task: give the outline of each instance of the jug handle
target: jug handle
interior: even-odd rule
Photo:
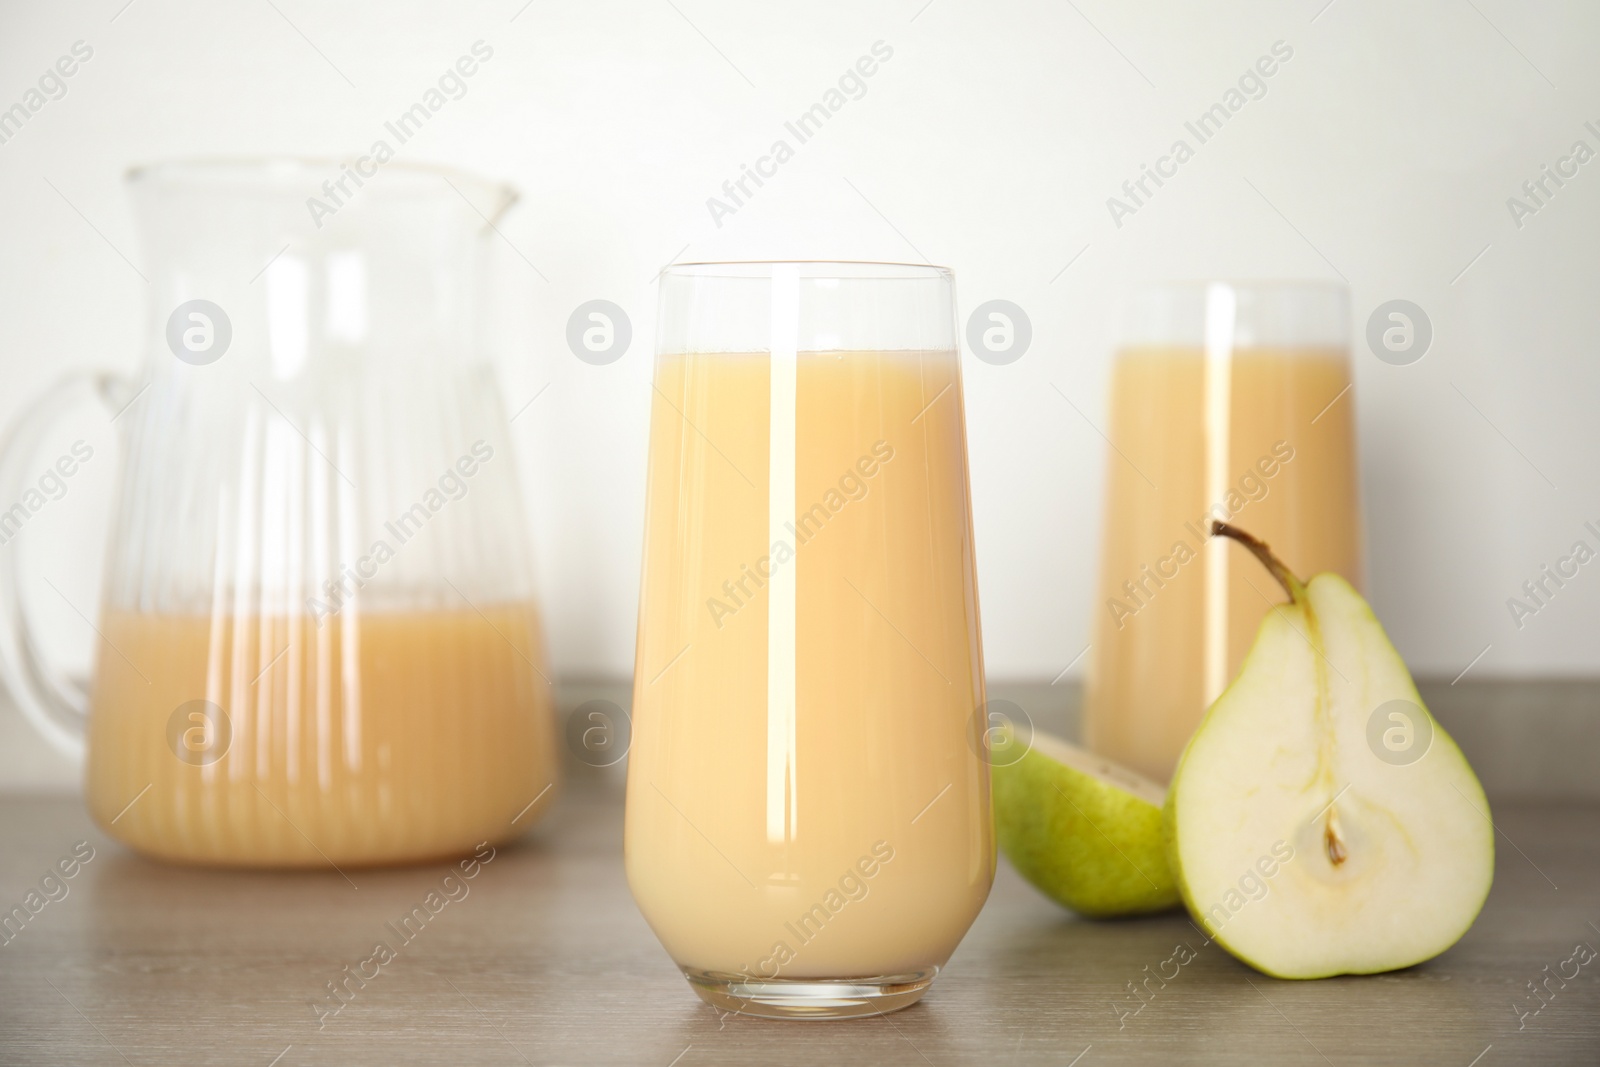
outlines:
[[[0,439],[0,679],[27,720],[56,748],[75,759],[82,757],[88,713],[88,693],[85,687],[44,661],[26,613],[19,581],[19,554],[11,542],[22,530],[13,517],[36,476],[35,454],[46,432],[66,410],[89,398],[98,399],[114,411],[113,422],[137,397],[128,379],[106,372],[78,371],[69,373],[24,407]]]

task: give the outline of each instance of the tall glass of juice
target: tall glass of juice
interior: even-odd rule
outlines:
[[[682,264],[664,272],[661,285],[626,822],[626,865],[632,893],[655,932],[701,998],[725,1010],[778,1017],[839,1017],[892,1011],[921,998],[988,896],[994,870],[980,637],[952,274],[919,264],[813,263]]]
[[[1119,449],[1110,455],[1095,632],[1085,707],[1085,739],[1094,750],[1161,782],[1166,780],[1205,710],[1234,676],[1275,596],[1236,542],[1209,536],[1212,520],[1235,522],[1266,541],[1300,575],[1332,570],[1361,583],[1361,528],[1348,339],[1349,304],[1346,289],[1336,284],[1280,282],[1155,285],[1136,291],[1129,304],[1112,372],[1109,436]]]

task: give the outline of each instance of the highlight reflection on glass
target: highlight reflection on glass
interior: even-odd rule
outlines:
[[[984,697],[952,278],[941,268],[884,264],[686,264],[662,275],[626,831],[627,870],[634,896],[658,936],[702,997],[723,1009],[766,1015],[832,1017],[888,1011],[920,998],[969,926],[989,891],[994,859],[980,708]]]

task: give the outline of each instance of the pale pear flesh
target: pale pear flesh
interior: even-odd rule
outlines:
[[[1226,950],[1267,974],[1290,979],[1371,973],[1406,967],[1437,956],[1464,935],[1484,903],[1493,875],[1494,832],[1482,788],[1457,746],[1425,709],[1407,669],[1363,598],[1338,575],[1321,574],[1299,590],[1294,603],[1275,607],[1264,620],[1238,677],[1211,708],[1187,747],[1168,791],[1166,828],[1169,856],[1189,911]],[[1369,722],[1375,711],[1395,699],[1410,702],[1427,728],[1411,740],[1427,749],[1411,763],[1385,760],[1369,745]]]

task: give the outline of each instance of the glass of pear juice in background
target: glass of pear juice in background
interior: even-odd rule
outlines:
[[[19,477],[37,477],[35,447],[67,405],[104,401],[116,415],[121,463],[98,622],[94,678],[84,687],[43,661],[20,604],[19,544],[0,552],[0,668],[25,713],[67,752],[86,752],[87,807],[106,834],[159,859],[230,866],[338,868],[431,860],[521,835],[549,808],[557,771],[551,702],[519,488],[502,398],[480,349],[483,237],[516,193],[470,175],[391,164],[332,218],[310,219],[303,204],[334,164],[281,159],[156,164],[128,175],[151,276],[150,334],[137,379],[77,371],[23,412],[0,459],[0,498],[20,499]]]
[[[661,279],[625,844],[628,881],[644,916],[700,996],[721,1009],[777,1017],[846,1017],[903,1008],[922,996],[979,911],[993,878],[994,852],[982,713],[984,692],[952,274],[941,267],[865,263],[745,263],[673,266]]]
[[[1136,291],[1129,304],[1112,369],[1107,488],[1098,596],[1084,713],[1084,740],[1095,751],[1159,781],[1166,781],[1205,710],[1236,674],[1265,613],[1282,598],[1235,542],[1208,535],[1212,519],[1234,522],[1267,542],[1297,574],[1335,571],[1361,587],[1361,529],[1349,345],[1349,304],[1346,290],[1335,283],[1158,284]]]

